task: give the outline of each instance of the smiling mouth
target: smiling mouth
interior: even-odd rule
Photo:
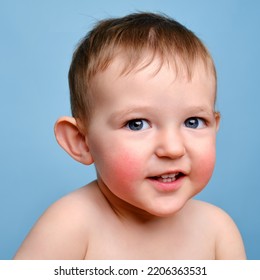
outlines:
[[[183,173],[179,172],[176,173],[166,174],[159,176],[150,177],[150,179],[158,181],[164,183],[170,183],[175,181],[181,177],[185,176],[184,175]]]

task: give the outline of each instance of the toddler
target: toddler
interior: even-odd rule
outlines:
[[[239,231],[230,217],[220,209],[210,204],[193,199],[194,196],[204,189],[212,175],[215,162],[216,136],[221,115],[215,111],[216,89],[216,75],[214,63],[207,49],[196,35],[179,23],[164,15],[149,13],[135,13],[124,17],[104,20],[98,23],[79,44],[74,54],[69,72],[69,80],[71,99],[72,116],[60,117],[55,126],[55,133],[58,143],[71,157],[85,165],[95,164],[97,175],[96,180],[60,199],[47,210],[32,229],[15,256],[16,259],[187,259],[245,259],[245,251]]]

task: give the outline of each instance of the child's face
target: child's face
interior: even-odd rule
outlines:
[[[197,65],[192,79],[190,80],[179,74],[176,79],[174,70],[164,64],[158,73],[158,61],[155,61],[147,67],[139,71],[134,71],[124,76],[120,75],[122,62],[118,57],[108,69],[96,76],[93,81],[95,101],[95,108],[88,129],[86,140],[97,169],[99,186],[113,205],[118,208],[126,206],[133,210],[140,209],[156,216],[165,216],[180,210],[188,200],[203,189],[212,175],[215,161],[215,145],[218,122],[218,117],[214,110],[215,82],[213,75],[206,73],[202,65]]]

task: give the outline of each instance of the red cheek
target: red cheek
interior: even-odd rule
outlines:
[[[116,173],[118,180],[119,180],[123,181],[128,180],[128,181],[134,179],[139,172],[140,175],[141,167],[139,166],[140,164],[140,160],[139,160],[129,153],[123,153],[123,154],[119,156],[115,159],[114,166],[114,172]]]
[[[215,155],[214,151],[209,153],[203,155],[205,156],[201,157],[200,156],[200,160],[196,167],[197,173],[199,180],[201,183],[206,185],[210,179],[212,175],[214,169],[215,161]]]
[[[110,189],[114,193],[122,198],[128,196],[134,191],[136,184],[134,183],[141,179],[140,174],[142,173],[141,162],[138,158],[134,157],[131,153],[123,151],[117,150],[117,152],[110,156],[110,158],[103,162],[101,170],[99,170],[102,178],[104,182]]]

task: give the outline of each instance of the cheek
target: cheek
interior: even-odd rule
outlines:
[[[202,188],[206,186],[206,185],[210,179],[214,170],[215,162],[215,157],[216,157],[214,149],[208,149],[208,150],[198,156],[198,159],[194,167],[194,175],[196,176],[196,180],[199,185],[203,187]]]
[[[134,153],[134,151],[126,148],[117,146],[116,150],[110,146],[109,148],[102,150],[95,154],[95,164],[99,175],[106,185],[113,188],[114,190],[124,187],[124,189],[127,188],[131,189],[134,181],[138,180],[143,169],[142,168],[143,163],[140,157],[140,153]]]
[[[128,202],[131,197],[135,196],[136,191],[136,187],[140,178],[141,170],[140,161],[130,153],[122,151],[123,152],[118,151],[118,152],[111,160],[109,164],[109,169],[106,169],[101,176],[103,175],[103,181],[110,190],[112,192],[117,196]]]
[[[140,158],[136,155],[124,149],[118,151],[117,152],[113,157],[111,161],[111,170],[119,182],[128,182],[136,180],[140,175],[142,168],[142,162]]]

